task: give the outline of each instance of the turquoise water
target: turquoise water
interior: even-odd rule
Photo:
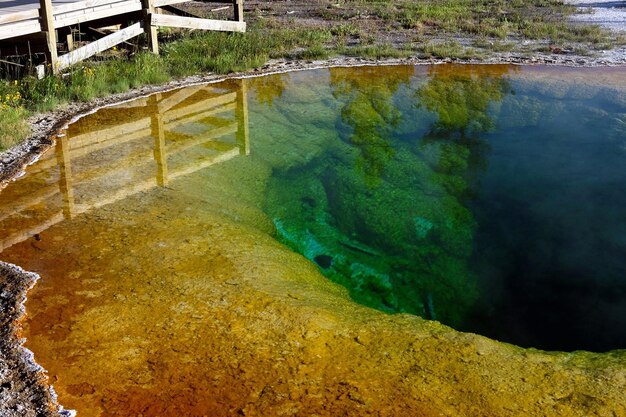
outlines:
[[[626,347],[626,97],[619,85],[587,85],[567,80],[567,71],[533,71],[504,67],[441,67],[426,69],[398,67],[336,69],[276,76],[252,81],[251,122],[252,156],[271,154],[272,175],[268,182],[264,209],[273,220],[279,239],[317,264],[327,277],[347,287],[355,300],[383,311],[412,313],[515,344],[553,350],[607,350]],[[255,138],[268,136],[267,148],[255,148]]]

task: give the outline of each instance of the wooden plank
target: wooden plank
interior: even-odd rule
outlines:
[[[93,203],[81,204],[77,205],[76,210],[77,214],[83,213],[89,210],[96,209],[118,201],[143,191],[147,191],[157,186],[156,179],[151,178],[138,183],[133,182],[131,186],[117,190],[115,193],[107,196],[98,196],[98,200]]]
[[[74,175],[75,184],[83,185],[86,183],[108,177],[114,176],[122,172],[126,172],[131,168],[135,170],[149,163],[153,162],[153,149],[149,141],[140,144],[143,148],[129,152],[121,158],[114,161],[109,162],[105,165],[100,165],[92,167],[88,170],[83,171]]]
[[[40,158],[37,162],[32,165],[28,167],[28,171],[27,172],[30,177],[42,171],[50,169],[56,166],[56,152],[54,148],[50,148],[50,150],[46,151]]]
[[[69,148],[68,140],[66,136],[57,139],[56,152],[60,173],[59,188],[63,196],[63,200],[64,204],[63,209],[63,213],[66,219],[72,219],[75,213],[74,208],[74,193],[72,183],[72,179],[71,158]]]
[[[128,170],[129,166],[136,169],[154,160],[154,148],[150,146],[150,149],[141,149],[128,154],[122,158],[102,166],[95,167],[88,171],[74,174],[74,184],[83,184],[106,177],[114,176],[120,172]],[[205,136],[189,141],[183,142],[174,146],[162,148],[163,153],[161,158],[166,158],[170,155],[173,155],[191,147],[214,140],[225,135],[236,131],[236,126],[233,122],[231,125],[209,131]],[[153,183],[158,184],[159,180],[157,176]],[[238,153],[239,153],[239,146],[233,145]],[[169,174],[167,179],[172,179]]]
[[[33,206],[51,198],[60,192],[55,182],[53,184],[43,187],[29,194],[8,203],[4,203],[0,217],[0,222],[11,216]]]
[[[0,242],[0,252],[12,246],[28,239],[32,237],[36,234],[40,233],[44,231],[63,220],[64,216],[62,212],[59,212],[54,215],[48,220],[30,228],[26,230],[22,230],[8,237]]]
[[[41,25],[38,17],[33,19],[25,20],[18,22],[8,24],[0,25],[0,30],[14,31],[26,27],[37,27],[41,31]]]
[[[237,134],[237,141],[239,144],[242,155],[249,155],[250,153],[249,131],[248,112],[247,87],[247,79],[240,79],[239,81],[240,87],[237,93],[237,107],[235,112],[238,125]]]
[[[154,0],[153,3],[154,7],[160,7],[170,5],[177,4],[189,1],[190,0]]]
[[[185,118],[195,113],[221,106],[228,103],[235,102],[236,98],[236,93],[228,93],[215,97],[211,97],[182,108],[170,111],[164,114],[164,121],[167,123],[180,118]]]
[[[0,40],[14,38],[20,36],[41,32],[42,30],[41,26],[38,19],[34,19],[32,20],[26,21],[3,25],[0,26]]]
[[[77,24],[113,16],[124,14],[141,10],[142,8],[141,3],[137,1],[120,3],[121,5],[116,7],[100,9],[89,14],[83,14],[76,16],[65,17],[65,14],[58,15],[56,22],[57,27],[63,27]]]
[[[31,10],[27,10],[13,13],[0,15],[0,24],[14,23],[20,21],[32,19],[37,19],[39,16],[39,12],[36,7]]]
[[[174,155],[188,149],[222,137],[227,135],[236,133],[237,127],[235,123],[231,123],[231,124],[218,128],[210,130],[207,134],[188,140],[182,141],[174,145],[170,146],[168,153],[170,155]]]
[[[71,155],[73,159],[98,151],[115,146],[119,145],[139,139],[143,139],[149,137],[151,133],[150,128],[140,130],[103,141],[95,143],[76,149],[72,149]]]
[[[143,33],[142,23],[138,22],[128,27],[75,50],[58,58],[58,69],[61,70],[114,46],[127,40]]]
[[[197,122],[209,118],[214,117],[219,114],[230,112],[234,112],[236,109],[236,103],[232,102],[221,106],[197,113],[192,114],[184,117],[175,119],[167,122],[166,126],[168,130],[172,130],[176,127],[186,124]]]
[[[222,20],[202,19],[195,18],[158,14],[152,14],[151,24],[154,26],[159,26],[174,27],[194,29],[218,31],[239,32],[246,32],[246,23],[242,22],[226,21]]]
[[[55,21],[66,19],[71,19],[85,15],[92,15],[98,12],[107,10],[109,11],[114,8],[123,7],[133,4],[133,0],[116,0],[115,2],[97,6],[84,7],[75,7],[66,11],[62,12],[55,10]]]
[[[71,31],[66,35],[66,40],[68,52],[74,50],[74,46],[73,31],[69,30]]]
[[[166,128],[169,130],[181,125],[191,123],[202,120],[220,113],[228,112],[236,110],[236,103],[232,103],[228,104],[215,108],[202,112],[191,115],[183,118],[179,118],[172,121],[166,122]]]
[[[225,152],[216,156],[213,156],[209,158],[201,159],[193,164],[189,165],[185,167],[174,171],[170,174],[169,178],[173,179],[177,178],[181,176],[188,175],[202,169],[231,159],[239,155],[239,148],[235,148],[229,152]]]
[[[73,1],[67,2],[63,4],[54,4],[55,15],[59,14],[63,14],[74,11],[91,8],[108,5],[115,3],[123,2],[127,2],[130,0],[84,0],[82,1]]]
[[[150,117],[145,117],[138,120],[107,128],[78,135],[70,138],[70,145],[72,149],[83,147],[95,142],[98,143],[104,142],[115,138],[130,134],[139,130],[150,129]]]
[[[0,63],[1,63],[18,67],[20,68],[24,68],[25,66],[25,65],[10,61],[6,60],[0,59]]]
[[[158,112],[162,113],[166,112],[177,105],[181,103],[194,94],[204,88],[202,85],[196,86],[183,88],[177,91],[165,99],[161,100],[158,104]]]
[[[165,131],[163,121],[163,117],[161,112],[156,112],[151,117],[151,134],[155,141],[154,152],[154,157],[157,163],[157,182],[159,186],[167,186],[168,182],[168,176],[167,153],[165,143]],[[151,102],[154,106],[161,98],[161,94],[157,94],[156,96],[151,97]]]

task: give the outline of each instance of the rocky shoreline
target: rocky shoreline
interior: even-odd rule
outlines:
[[[38,278],[37,274],[29,273],[16,266],[0,262],[0,330],[0,402],[3,416],[66,416],[71,415],[57,405],[54,392],[48,385],[45,370],[36,363],[32,353],[23,347],[16,325],[25,314],[25,310],[23,306],[28,290],[34,286]]]
[[[19,323],[25,313],[23,306],[28,291],[36,282],[37,276],[12,265],[0,262],[0,403],[3,416],[67,416],[72,414],[60,406],[43,370],[35,361],[32,354],[21,345]],[[25,167],[37,159],[45,150],[54,145],[53,137],[70,122],[102,107],[148,95],[189,85],[220,81],[226,77],[209,74],[190,77],[163,85],[146,87],[126,93],[95,100],[88,103],[72,104],[61,110],[32,117],[33,134],[27,141],[5,152],[0,154],[0,183],[4,184],[22,173]],[[536,58],[502,56],[479,62],[465,62],[448,60],[428,61],[413,59],[387,60],[371,60],[351,58],[340,58],[323,61],[296,62],[290,61],[275,61],[258,70],[230,75],[229,77],[243,77],[324,67],[339,66],[418,64],[426,65],[451,62],[462,63],[536,65],[555,65],[581,67],[616,65],[626,65],[626,52],[621,60],[606,61],[579,57],[548,56]],[[622,387],[626,381],[621,380]],[[617,377],[613,382],[619,382]]]

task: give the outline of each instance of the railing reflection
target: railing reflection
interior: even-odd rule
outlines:
[[[165,187],[173,180],[238,156],[250,154],[246,80],[234,80],[216,85],[187,87],[173,92],[159,94],[104,109],[70,126],[66,136],[57,138],[56,146],[48,151],[40,160],[27,169],[27,175],[8,185],[0,194],[0,251],[33,237],[59,222],[158,186]]]

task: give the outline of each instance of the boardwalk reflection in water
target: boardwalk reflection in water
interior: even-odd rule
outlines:
[[[7,187],[0,195],[0,252],[15,244],[34,237],[54,224],[158,186],[166,186],[170,181],[240,155],[248,155],[250,151],[248,127],[246,80],[236,80],[216,86],[196,86],[156,95],[101,110],[96,114],[70,126],[66,135],[57,138],[56,146],[28,169],[26,177]]]

